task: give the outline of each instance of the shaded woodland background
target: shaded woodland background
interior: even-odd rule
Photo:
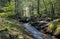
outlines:
[[[23,32],[26,32],[25,29],[22,27],[22,24],[20,23],[22,21],[24,23],[24,22],[29,22],[35,26],[35,22],[37,25],[40,24],[39,21],[43,20],[42,21],[47,21],[48,22],[48,21],[52,23],[51,23],[47,27],[44,27],[44,29],[46,31],[46,33],[53,34],[53,36],[56,36],[59,37],[60,36],[60,0],[0,0],[0,39],[5,39],[6,38],[6,39],[28,39],[24,37],[27,35],[26,33],[24,35]],[[27,21],[26,19],[29,19],[29,21]],[[30,38],[33,38],[30,36]],[[53,22],[51,22],[52,20]],[[54,21],[55,20],[55,21]],[[38,27],[38,26],[37,26]],[[40,27],[40,26],[39,26]]]

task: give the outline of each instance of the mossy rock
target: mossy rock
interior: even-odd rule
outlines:
[[[57,19],[51,23],[47,28],[47,31],[51,33],[54,33],[55,35],[60,34],[60,19]]]
[[[59,35],[60,33],[60,25],[57,25],[57,27],[54,33],[54,35]]]

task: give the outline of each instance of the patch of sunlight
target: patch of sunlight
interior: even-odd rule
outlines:
[[[18,38],[20,39],[24,39],[22,35],[19,35]]]

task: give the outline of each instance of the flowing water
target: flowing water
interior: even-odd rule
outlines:
[[[28,23],[24,23],[23,25],[31,34],[34,38],[39,39],[46,39],[46,37],[41,34],[40,33],[39,31]]]

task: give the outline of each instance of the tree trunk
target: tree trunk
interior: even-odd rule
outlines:
[[[40,18],[41,16],[39,9],[40,10],[39,8],[41,6],[39,5],[40,3],[39,4],[40,0],[37,0],[37,12]]]
[[[56,17],[55,16],[55,12],[54,5],[53,3],[51,4],[51,8],[52,18]]]

